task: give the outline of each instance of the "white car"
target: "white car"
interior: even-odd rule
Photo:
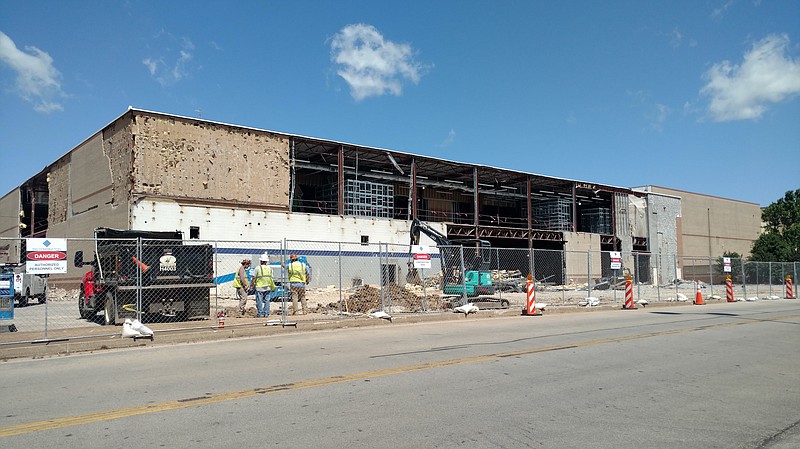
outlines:
[[[10,274],[14,273],[14,296],[18,303],[18,307],[24,307],[28,305],[30,300],[35,298],[41,304],[46,302],[47,283],[47,279],[38,275],[25,273],[25,269],[24,265],[14,264],[10,264],[0,266],[0,272]]]

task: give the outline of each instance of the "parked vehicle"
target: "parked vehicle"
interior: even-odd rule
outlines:
[[[82,277],[78,302],[78,307],[81,318],[92,319],[102,310],[104,323],[108,325],[118,323],[127,318],[138,318],[143,322],[172,320],[209,319],[210,311],[210,289],[214,288],[213,247],[207,244],[185,244],[181,231],[157,231],[119,230],[108,228],[97,228],[95,232],[95,248],[93,260],[85,263],[83,251],[76,251],[73,264],[78,268],[88,264],[93,268]]]
[[[25,263],[21,264],[6,264],[0,265],[0,272],[6,274],[14,274],[14,297],[19,307],[26,307],[32,299],[37,299],[39,304],[45,303],[47,298],[47,277],[34,274],[29,274],[25,272]]]

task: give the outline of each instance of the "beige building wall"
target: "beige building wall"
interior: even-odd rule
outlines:
[[[130,127],[124,125],[130,121],[127,115],[91,137],[51,166],[48,173],[49,187],[48,237],[76,237],[91,238],[95,227],[100,225],[107,226],[127,227],[129,222],[130,161],[131,148],[129,131]]]
[[[89,138],[49,167],[48,177],[49,183],[48,237],[68,238],[68,270],[66,274],[50,276],[50,287],[65,288],[74,288],[88,269],[72,267],[72,258],[77,250],[83,250],[89,260],[94,247],[93,236],[95,227],[102,226],[125,229],[130,225],[130,211],[128,200],[130,193],[130,168],[133,139],[130,133],[130,114],[126,114]]]
[[[19,225],[20,219],[21,201],[19,189],[14,189],[0,199],[0,237],[7,237],[14,238],[19,237],[20,233]]]
[[[191,199],[195,204],[205,202],[285,211],[289,210],[289,137],[261,131],[139,111],[134,111],[131,129],[135,149],[131,174],[133,195],[140,198],[153,196],[180,199]]]
[[[564,234],[566,257],[567,279],[567,283],[586,283],[591,279],[595,280],[602,277],[602,267],[600,234],[596,234],[579,232],[565,232]],[[589,261],[591,264],[591,273],[589,276]]]
[[[148,199],[180,204],[285,211],[289,210],[289,139],[267,132],[135,110],[126,113],[89,138],[50,166],[48,172],[49,188],[48,237],[86,238],[83,240],[70,240],[69,257],[78,249],[90,254],[94,246],[92,240],[94,229],[99,226],[126,229],[133,227],[132,211],[141,201]],[[72,267],[70,262],[67,275],[51,275],[51,285],[71,288],[78,284],[85,270]],[[19,199],[13,192],[0,202],[0,208],[18,213]],[[19,222],[15,219],[9,221],[15,228]]]
[[[681,217],[678,225],[679,255],[683,257],[720,257],[725,252],[736,252],[745,257],[749,255],[754,241],[758,238],[761,228],[761,209],[758,204],[729,199],[655,186],[647,186],[652,192],[681,197]]]
[[[20,189],[15,189],[0,199],[0,263],[20,262],[20,244],[18,239],[20,235],[20,229],[19,227],[20,219],[19,215],[21,206]]]

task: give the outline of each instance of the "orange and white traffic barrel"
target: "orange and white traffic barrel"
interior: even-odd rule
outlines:
[[[626,275],[625,292],[623,310],[634,310],[635,308],[633,293],[632,284],[632,280],[630,275]]]
[[[732,285],[732,280],[730,275],[726,275],[726,298],[727,302],[735,302],[733,284]]]
[[[786,275],[785,282],[785,299],[795,299],[793,284],[792,280],[791,275]]]
[[[536,312],[535,297],[535,286],[531,275],[528,275],[526,286],[526,304],[525,315],[533,316]]]

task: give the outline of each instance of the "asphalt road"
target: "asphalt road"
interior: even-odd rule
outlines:
[[[18,359],[0,364],[0,394],[3,410],[0,419],[0,446],[5,448],[88,447],[275,447],[422,448],[488,447],[695,448],[800,448],[800,300],[781,300],[654,309],[480,319],[400,325],[384,322],[375,327],[301,333],[168,346],[156,346],[32,360]]]

